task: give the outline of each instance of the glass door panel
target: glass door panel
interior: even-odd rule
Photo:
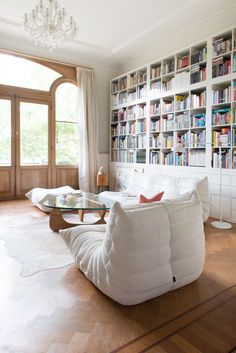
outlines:
[[[20,102],[20,166],[33,166],[48,165],[48,105],[28,102]]]
[[[0,137],[0,166],[10,166],[11,164],[11,101],[7,99],[0,99],[0,132],[1,130]]]

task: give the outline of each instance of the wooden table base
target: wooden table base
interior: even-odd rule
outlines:
[[[64,219],[60,210],[53,208],[50,214],[49,225],[52,231],[58,232],[60,229],[64,229],[81,225],[84,225],[80,223],[76,224],[77,223],[70,223],[64,220]],[[106,212],[106,210],[102,211],[99,211],[100,219],[94,223],[91,224],[104,224],[106,223],[104,219]]]

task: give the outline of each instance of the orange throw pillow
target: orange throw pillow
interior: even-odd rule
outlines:
[[[149,203],[158,201],[162,201],[161,200],[164,194],[164,191],[155,195],[151,198],[146,198],[144,195],[140,194],[139,199],[139,203]]]

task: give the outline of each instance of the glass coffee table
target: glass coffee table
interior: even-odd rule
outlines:
[[[106,223],[104,219],[106,212],[111,208],[115,201],[108,200],[96,194],[83,192],[79,195],[74,194],[54,195],[50,195],[50,200],[44,201],[43,205],[47,207],[51,210],[50,216],[49,223],[50,228],[54,231],[58,231],[58,230],[76,226],[81,225],[81,223],[69,223],[64,219],[62,214],[66,211],[78,211],[81,221],[83,220],[84,211],[93,211],[99,213],[100,219],[93,224],[104,224]]]

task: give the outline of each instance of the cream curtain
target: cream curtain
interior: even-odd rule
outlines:
[[[96,178],[98,163],[98,139],[97,134],[98,128],[98,117],[96,100],[94,70],[78,67],[77,70],[78,94],[78,109],[79,137],[80,141],[79,154],[79,186],[81,190],[95,192],[96,190]]]

